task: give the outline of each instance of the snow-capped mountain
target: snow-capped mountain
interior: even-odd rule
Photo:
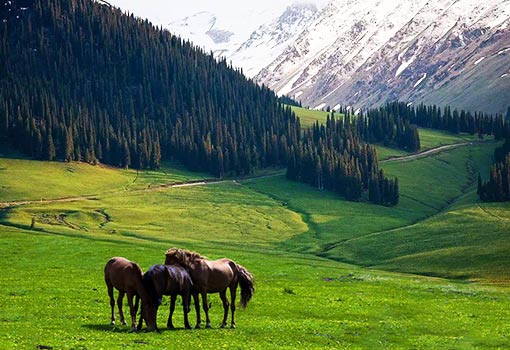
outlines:
[[[510,102],[510,0],[384,0],[332,0],[280,55],[256,76],[256,80],[271,87],[281,94],[287,94],[312,107],[321,108],[327,105],[335,107],[338,103],[363,107],[377,105],[388,100],[422,101],[470,109],[482,109],[495,112],[504,111]]]
[[[203,11],[172,22],[168,23],[167,28],[171,30],[173,34],[186,38],[207,50],[213,51],[216,56],[221,56],[235,49],[237,44],[231,40],[235,33],[217,26],[217,18],[212,12]]]
[[[296,3],[287,7],[281,15],[270,22],[262,25],[250,35],[248,39],[230,55],[226,58],[232,60],[233,64],[242,67],[246,76],[253,77],[272,62],[284,51],[286,47],[294,42],[298,36],[315,17],[318,13],[317,5],[311,3]]]

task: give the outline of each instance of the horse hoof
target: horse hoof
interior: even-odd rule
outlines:
[[[221,329],[222,327],[222,329],[226,327],[226,325],[225,324],[221,324],[220,327]]]
[[[201,328],[200,324],[197,324],[195,327],[195,329],[200,329]]]
[[[210,324],[206,324],[206,327],[207,329],[211,329],[212,328]]]
[[[112,320],[110,324],[112,326],[116,325],[115,324],[115,321]]]
[[[167,325],[167,328],[171,330],[174,330],[176,328],[172,325]]]
[[[236,328],[235,324],[232,324],[231,327],[231,329],[235,329]]]
[[[125,326],[127,325],[126,321],[122,321],[121,323],[124,327]]]

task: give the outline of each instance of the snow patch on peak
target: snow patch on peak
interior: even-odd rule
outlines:
[[[484,56],[480,58],[474,62],[474,64],[475,66],[479,64],[481,62],[487,57]]]
[[[427,73],[423,73],[423,76],[414,84],[413,88],[415,88],[419,85],[426,79],[427,75]]]
[[[395,74],[395,78],[397,77],[404,71],[414,62],[415,58],[416,57],[413,57],[407,61],[403,61],[400,66],[397,70]]]

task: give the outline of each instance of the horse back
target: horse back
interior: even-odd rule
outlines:
[[[104,270],[104,275],[106,283],[122,291],[136,290],[143,278],[143,272],[138,264],[130,261],[122,257],[113,257],[106,263]]]
[[[175,289],[179,291],[189,291],[193,288],[193,283],[191,277],[186,269],[180,266],[176,265],[165,265],[171,280],[175,286]]]
[[[224,290],[236,281],[236,265],[232,260],[225,258],[215,260],[202,260],[201,266],[194,271],[194,280],[195,284],[200,284],[200,288],[204,291],[211,292],[209,293],[219,292]]]

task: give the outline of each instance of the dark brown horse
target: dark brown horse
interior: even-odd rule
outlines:
[[[172,318],[175,308],[176,296],[181,295],[183,303],[184,319],[185,328],[191,329],[188,319],[188,314],[190,310],[190,302],[193,291],[193,284],[190,276],[186,270],[180,266],[154,265],[144,274],[143,283],[145,288],[150,295],[150,299],[147,303],[142,302],[142,310],[146,309],[146,313],[149,323],[155,325],[156,330],[158,330],[156,322],[157,316],[157,311],[163,295],[170,295],[171,298],[170,311],[167,323],[168,329],[174,329]]]
[[[121,257],[112,257],[107,263],[104,269],[104,277],[108,290],[108,294],[110,298],[111,314],[111,324],[115,325],[115,317],[114,308],[115,304],[113,288],[115,287],[119,292],[117,303],[120,316],[121,324],[126,326],[126,323],[122,309],[124,295],[127,294],[128,304],[130,309],[130,313],[132,321],[132,329],[136,330],[136,315],[140,298],[142,299],[142,303],[149,300],[149,296],[143,285],[143,272],[138,264]],[[149,330],[153,330],[155,325],[147,321]],[[136,297],[135,303],[133,305],[133,297]],[[144,313],[142,308],[142,315]],[[147,320],[146,316],[143,317]]]
[[[207,302],[207,293],[219,293],[223,304],[224,311],[224,315],[221,327],[223,328],[227,325],[227,321],[229,305],[226,295],[227,288],[229,288],[231,299],[230,303],[231,311],[231,327],[235,329],[235,322],[234,318],[236,291],[238,284],[241,288],[241,306],[246,307],[254,292],[254,283],[253,276],[242,266],[229,259],[225,258],[213,261],[208,260],[204,257],[194,252],[176,248],[167,249],[165,265],[180,265],[188,270],[195,288],[202,296],[203,307],[206,317],[206,328],[210,328],[210,321],[208,311],[210,306]],[[198,295],[194,296],[195,305],[197,312],[197,321],[196,328],[200,328],[201,321],[199,308]]]

